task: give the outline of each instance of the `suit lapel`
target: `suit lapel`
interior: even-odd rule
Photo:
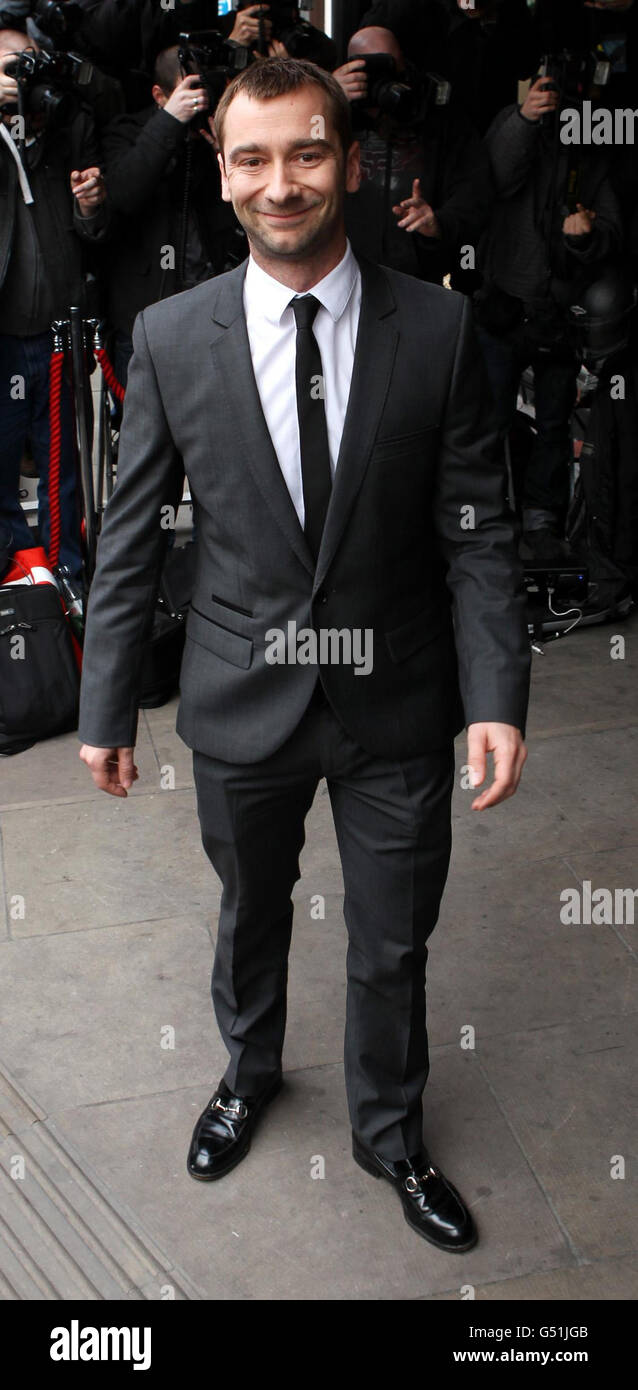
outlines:
[[[223,384],[225,402],[244,449],[245,461],[266,504],[290,546],[314,578],[314,589],[320,586],[334,556],[367,467],[390,382],[399,332],[385,320],[395,307],[389,283],[379,266],[358,256],[362,277],[361,305],[351,384],[337,465],[316,568],[284,479],[262,409],[252,361],[242,299],[247,260],[220,280],[210,282],[218,291],[212,314],[216,329],[210,344]]]

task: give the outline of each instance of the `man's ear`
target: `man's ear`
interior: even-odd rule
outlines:
[[[346,160],[345,176],[346,174],[345,186],[346,192],[352,193],[357,191],[361,182],[360,153],[360,141],[354,140],[349,148]]]
[[[166,104],[167,98],[161,87],[157,84],[154,84],[152,88],[152,97],[157,106],[163,108]]]
[[[218,151],[217,156],[221,179],[221,195],[223,201],[232,202],[230,189],[226,173],[222,154]]]

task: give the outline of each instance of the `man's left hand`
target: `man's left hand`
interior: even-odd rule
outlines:
[[[563,232],[565,235],[576,236],[587,235],[592,231],[593,225],[596,215],[596,211],[585,209],[580,202],[577,206],[577,212],[566,217],[563,223]]]
[[[71,190],[77,202],[81,216],[86,217],[93,216],[98,206],[105,200],[106,192],[103,178],[99,167],[92,167],[81,171],[74,170],[71,174]]]
[[[484,810],[512,796],[516,792],[527,755],[521,732],[517,727],[503,723],[474,723],[468,726],[467,762],[474,775],[473,786],[480,786],[487,776],[487,754],[492,751],[494,762],[494,780],[472,803],[472,810]]]
[[[259,60],[268,57],[289,57],[290,55],[282,41],[277,39],[270,39],[267,46],[267,54],[260,53],[259,50],[253,50],[252,55],[255,60]]]
[[[439,238],[441,234],[440,226],[432,208],[421,195],[419,178],[413,180],[412,196],[404,200],[399,204],[392,207],[393,213],[401,218],[397,225],[409,232],[418,232],[424,236]]]

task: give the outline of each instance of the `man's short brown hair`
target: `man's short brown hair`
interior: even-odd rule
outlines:
[[[224,121],[228,108],[235,96],[242,94],[257,100],[271,99],[311,84],[316,85],[326,93],[331,117],[343,151],[344,159],[353,141],[352,123],[349,102],[342,88],[333,76],[310,61],[286,57],[274,57],[258,60],[235,77],[224,91],[215,111],[214,120],[215,131],[220,150],[223,157],[223,137]]]

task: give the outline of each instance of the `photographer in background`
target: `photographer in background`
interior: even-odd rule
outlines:
[[[493,193],[487,152],[480,138],[450,97],[449,84],[438,84],[431,74],[422,75],[421,55],[417,53],[415,63],[407,63],[397,39],[388,30],[366,26],[350,38],[347,63],[333,73],[352,103],[353,124],[360,144],[361,185],[346,201],[346,228],[355,252],[424,280],[441,283],[445,274],[452,273],[455,288],[463,288],[460,270],[461,246],[475,247],[487,221]]]
[[[328,71],[332,71],[337,64],[337,50],[335,42],[324,32],[301,18],[299,5],[289,0],[273,0],[261,6],[246,5],[245,0],[240,0],[235,26],[229,36],[240,43],[244,43],[260,56],[288,56],[312,62]],[[239,31],[244,14],[253,16],[248,39],[241,38]]]
[[[235,23],[234,14],[218,17],[216,0],[171,0],[170,7],[155,0],[68,0],[56,5],[50,0],[37,0],[38,7],[47,6],[48,11],[61,10],[68,28],[73,35],[73,47],[88,56],[103,72],[118,80],[124,92],[126,111],[137,111],[149,105],[154,61],[158,52],[176,43],[181,32],[196,29],[216,29],[226,36]]]
[[[559,140],[558,115],[561,105],[573,105],[574,98],[558,91],[559,78],[539,77],[534,81],[523,104],[507,108],[497,116],[486,136],[497,195],[491,222],[479,255],[485,282],[475,297],[475,318],[495,398],[499,428],[505,438],[514,420],[520,375],[530,364],[534,370],[536,429],[535,442],[525,476],[522,503],[523,540],[522,553],[524,560],[559,564],[572,557],[562,536],[569,495],[569,421],[575,398],[579,356],[567,328],[567,309],[599,277],[606,261],[620,252],[621,230],[618,205],[607,176],[608,163],[604,149],[590,146],[566,147]]]
[[[41,50],[74,53],[91,61],[91,77],[82,90],[83,103],[92,113],[98,137],[108,121],[125,109],[123,89],[119,81],[101,71],[88,51],[82,35],[84,14],[80,5],[74,0],[30,0],[29,8],[30,12],[26,24],[27,32]]]
[[[5,210],[0,226],[0,429],[2,448],[0,471],[0,519],[11,528],[13,551],[36,544],[19,501],[20,464],[29,440],[38,474],[38,523],[40,544],[49,549],[49,366],[53,343],[52,320],[67,317],[70,305],[79,305],[85,314],[91,311],[85,292],[83,243],[98,243],[105,233],[104,188],[92,120],[67,91],[56,92],[55,82],[33,86],[26,79],[22,84],[25,113],[25,138],[23,143],[13,137],[18,106],[18,83],[10,71],[24,52],[36,46],[23,32],[0,30],[0,195]],[[61,521],[60,560],[78,580],[82,569],[76,489],[75,451],[70,384],[62,380],[60,487]]]
[[[105,136],[106,184],[114,217],[114,235],[106,251],[108,262],[108,319],[116,331],[114,364],[117,378],[125,385],[130,356],[132,327],[137,313],[148,305],[210,278],[240,262],[246,254],[245,239],[231,205],[222,201],[219,170],[207,117],[211,116],[209,92],[198,74],[183,75],[176,45],[159,52],[154,67],[153,105],[141,112],[119,116],[110,125]]]
[[[539,55],[536,29],[525,0],[437,0],[376,0],[363,16],[360,26],[379,25],[389,28],[398,39],[405,52],[417,51],[425,55],[427,65],[447,78],[473,126],[483,135],[499,109],[517,99],[517,80],[529,78],[537,67]]]

